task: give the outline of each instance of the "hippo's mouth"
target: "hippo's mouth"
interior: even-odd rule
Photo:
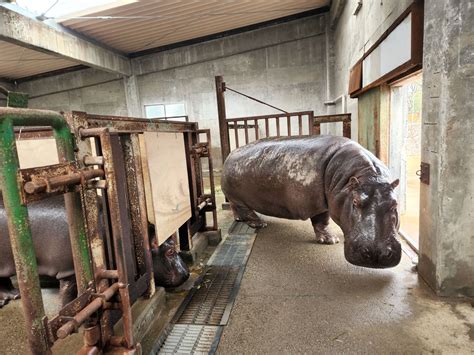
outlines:
[[[358,247],[357,249],[351,247],[347,242],[344,249],[345,259],[350,263],[357,266],[375,269],[381,269],[394,267],[398,265],[401,259],[401,244],[397,241],[397,242],[383,248]]]

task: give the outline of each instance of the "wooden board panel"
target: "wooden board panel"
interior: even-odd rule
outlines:
[[[51,165],[59,163],[55,139],[53,138],[42,138],[38,139],[33,139],[17,140],[16,142],[19,160],[21,169]]]
[[[158,240],[160,244],[177,231],[177,229],[191,217],[191,208],[185,152],[184,138],[182,133],[154,132],[145,132],[141,137],[141,151],[144,173],[146,196],[147,194],[147,208],[149,221],[155,223]]]

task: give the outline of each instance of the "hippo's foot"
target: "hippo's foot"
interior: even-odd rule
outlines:
[[[20,298],[20,293],[18,289],[14,288],[9,278],[0,278],[0,308],[7,304],[10,300],[15,300]]]
[[[243,222],[247,223],[250,227],[258,229],[266,227],[267,223],[261,220],[256,213],[252,210],[245,206],[230,202],[230,206],[233,213],[235,221]]]
[[[339,238],[335,236],[331,235],[327,229],[329,222],[329,212],[325,212],[315,216],[311,218],[311,220],[316,237],[316,242],[320,244],[334,244],[339,243]]]
[[[315,229],[316,238],[316,242],[320,244],[330,244],[328,245],[339,243],[339,238],[335,236],[333,236],[329,233],[326,231],[316,231]]]

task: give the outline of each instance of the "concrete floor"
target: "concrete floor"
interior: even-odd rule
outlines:
[[[310,222],[284,220],[266,217],[269,226],[258,233],[229,323],[225,328],[218,350],[221,354],[238,353],[341,353],[474,354],[474,309],[469,302],[457,302],[437,298],[412,269],[411,260],[404,254],[402,261],[396,268],[384,270],[374,270],[354,266],[346,262],[343,255],[343,245],[328,246],[315,244]],[[332,226],[336,234],[339,228]]]

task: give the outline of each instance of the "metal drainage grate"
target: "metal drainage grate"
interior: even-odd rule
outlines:
[[[175,324],[166,332],[166,338],[163,337],[157,354],[174,354],[179,353],[183,354],[198,353],[215,353],[222,331],[222,327],[184,324]]]
[[[244,266],[246,263],[251,251],[255,238],[255,234],[253,235],[229,235],[225,241],[217,248],[212,257],[208,262],[208,265],[223,266]]]
[[[230,228],[229,229],[228,233],[229,235],[234,234],[242,235],[243,234],[255,234],[257,230],[245,224],[247,223],[234,221]]]
[[[176,315],[174,323],[187,324],[212,325],[226,325],[240,284],[244,269],[239,267],[233,267],[213,266],[206,272],[200,285],[192,290]]]

